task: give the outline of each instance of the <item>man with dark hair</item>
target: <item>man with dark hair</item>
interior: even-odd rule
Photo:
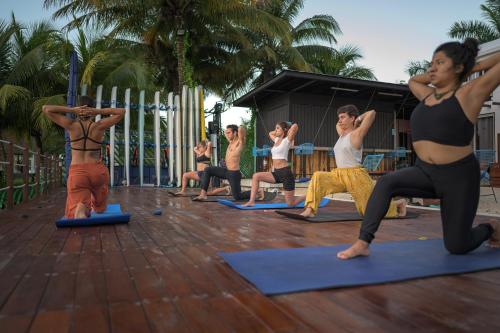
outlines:
[[[246,142],[246,129],[242,126],[238,127],[237,125],[228,125],[225,130],[224,134],[229,143],[225,156],[226,167],[222,167],[212,166],[205,168],[201,178],[201,191],[199,196],[193,199],[194,201],[205,200],[206,198],[211,176],[215,176],[223,179],[227,179],[230,185],[233,198],[236,200],[245,200],[250,198],[250,192],[248,191],[241,193],[241,185],[240,158]]]

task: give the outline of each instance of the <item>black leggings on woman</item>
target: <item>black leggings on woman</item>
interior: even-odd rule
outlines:
[[[241,174],[240,170],[228,170],[227,168],[212,166],[205,168],[201,177],[201,188],[207,192],[210,182],[210,178],[213,176],[224,179],[227,179],[231,188],[232,197],[236,200],[245,200],[250,198],[250,191],[241,192]]]
[[[462,159],[448,164],[435,165],[427,163],[418,159],[415,166],[399,170],[384,176],[379,179],[369,199],[360,232],[359,239],[370,243],[389,207],[391,198],[398,196],[441,199],[441,213],[444,243],[447,250],[454,254],[463,254],[473,250],[479,246],[491,236],[493,229],[490,224],[481,224],[472,228],[473,221],[476,214],[480,192],[480,171],[478,162],[473,154]]]

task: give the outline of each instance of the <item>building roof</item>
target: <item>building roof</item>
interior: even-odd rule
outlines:
[[[370,99],[375,92],[377,100],[399,103],[404,101],[405,105],[412,106],[416,105],[418,101],[411,93],[407,84],[399,84],[375,81],[348,78],[338,76],[296,71],[288,70],[284,70],[273,78],[234,101],[233,105],[239,107],[253,107],[262,100],[281,94],[294,92],[307,93],[319,95],[331,95],[335,90],[338,97],[340,95],[353,98],[361,98]]]

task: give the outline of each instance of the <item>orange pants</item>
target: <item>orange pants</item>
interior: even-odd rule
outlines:
[[[109,172],[106,166],[99,162],[94,163],[89,163],[75,164],[70,166],[67,181],[67,197],[65,213],[66,218],[74,218],[75,209],[78,203],[83,203],[87,208],[87,215],[90,215],[90,211],[103,212],[106,208],[106,201],[108,193],[109,176]]]

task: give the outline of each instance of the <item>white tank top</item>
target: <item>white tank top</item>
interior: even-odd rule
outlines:
[[[334,147],[334,151],[336,164],[338,168],[343,168],[360,167],[362,159],[362,149],[355,149],[351,143],[350,136],[351,132],[347,134],[340,137],[336,143]]]
[[[288,156],[288,152],[290,148],[290,142],[286,136],[281,142],[278,146],[276,143],[279,139],[280,138],[275,138],[274,143],[275,141],[275,145],[271,148],[272,159],[282,159],[287,160]]]

